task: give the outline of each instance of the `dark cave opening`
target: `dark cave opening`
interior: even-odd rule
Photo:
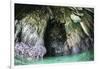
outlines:
[[[64,42],[66,41],[66,33],[64,23],[60,23],[60,21],[57,21],[57,20],[53,18],[53,19],[48,20],[46,29],[44,35],[44,40],[45,46],[47,50],[46,56],[59,56],[63,55]]]

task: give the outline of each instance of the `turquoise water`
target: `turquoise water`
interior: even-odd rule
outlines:
[[[15,65],[22,65],[35,64],[46,64],[57,63],[61,63],[74,62],[87,61],[93,61],[94,59],[94,55],[93,51],[87,51],[76,55],[64,56],[50,57],[46,57],[42,60],[36,61],[29,61],[25,59],[20,60],[22,59],[20,58],[15,58]]]

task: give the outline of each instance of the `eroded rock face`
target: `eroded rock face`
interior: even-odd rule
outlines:
[[[22,30],[22,34],[21,39],[22,37],[22,42],[23,42],[29,45],[33,45],[34,46],[37,41],[39,37],[35,28],[35,27],[30,26],[32,25],[25,25]]]
[[[23,58],[28,58],[26,59],[30,58],[34,60],[44,59],[43,58],[43,57],[46,53],[46,47],[45,49],[44,45],[40,39],[38,42],[37,41],[34,47],[32,46],[30,46],[22,42],[20,42],[16,43],[14,48],[15,50],[15,58],[17,56],[21,56]]]
[[[21,38],[22,26],[22,24],[17,20],[16,19],[14,25],[15,23],[15,30],[14,34],[15,42],[20,42],[21,41],[20,37]]]
[[[39,58],[43,59],[43,57],[47,52],[47,51],[44,45],[44,40],[40,38],[36,43],[34,47],[35,51],[36,49],[35,55],[36,53],[37,60]]]
[[[93,48],[94,40],[94,35],[93,28],[94,30],[93,23],[94,25],[93,18],[94,13],[89,10],[83,8],[79,8],[61,7],[43,6],[30,6],[26,5],[28,6],[21,6],[21,9],[16,8],[17,11],[15,17],[16,18],[15,21],[16,25],[15,23],[15,45],[18,42],[22,42],[29,46],[35,47],[36,45],[36,51],[40,52],[44,56],[46,52],[47,57],[48,56],[57,56],[66,55],[77,54],[90,49]],[[42,49],[40,49],[42,45],[43,49],[44,47],[44,54]],[[39,41],[40,37],[42,40],[43,41]],[[28,11],[29,9],[31,11]],[[73,13],[74,17],[72,15]],[[27,11],[25,11],[26,9]],[[19,14],[20,12],[20,16]],[[16,20],[17,18],[17,22]],[[40,43],[37,43],[38,42]]]
[[[25,58],[37,59],[35,60],[42,58],[43,60],[43,57],[46,53],[46,49],[44,45],[44,43],[43,36],[45,35],[43,35],[45,24],[44,27],[38,27],[40,25],[37,26],[36,24],[38,23],[34,24],[34,19],[30,18],[28,20],[28,16],[27,16],[21,20],[17,21],[20,22],[16,25],[14,26],[19,27],[15,30],[19,32],[17,34],[15,31],[15,35],[21,35],[19,36],[21,37],[18,36],[14,39],[17,40],[15,39],[20,39],[20,41],[18,40],[19,41],[15,41],[15,54],[17,54],[17,56],[21,56],[21,55]],[[42,23],[46,23],[45,22],[44,20],[41,20],[40,26],[41,26]],[[23,54],[20,54],[21,53]]]

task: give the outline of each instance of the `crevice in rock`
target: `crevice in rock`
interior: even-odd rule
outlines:
[[[50,56],[58,56],[63,55],[63,51],[64,43],[66,40],[66,33],[64,23],[62,23],[58,22],[55,18],[48,20],[46,30],[44,34],[44,40],[45,46],[47,50],[47,54],[45,55]]]

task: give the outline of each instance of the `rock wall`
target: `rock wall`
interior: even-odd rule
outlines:
[[[49,56],[59,56],[64,55],[77,54],[90,49],[93,49],[94,41],[94,15],[93,8],[88,8],[72,7],[68,7],[50,6],[33,5],[15,4],[15,42],[23,42],[28,45],[35,46],[36,42],[40,39],[38,38],[42,38],[44,41],[45,49],[46,47],[47,51],[46,55]]]

